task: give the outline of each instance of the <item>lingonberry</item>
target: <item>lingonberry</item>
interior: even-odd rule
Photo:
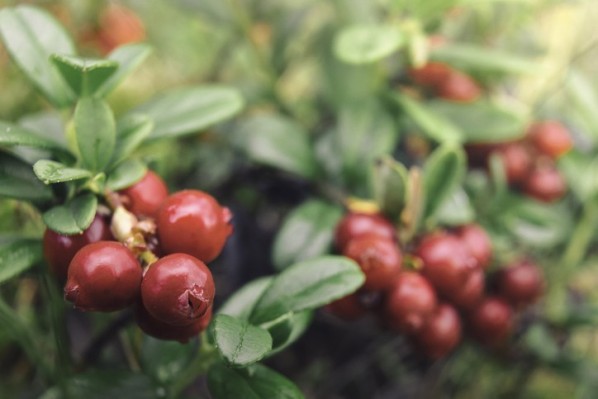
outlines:
[[[402,262],[402,254],[397,245],[394,241],[374,235],[362,235],[349,241],[345,247],[343,254],[357,262],[365,275],[366,279],[363,287],[368,290],[386,290],[393,284],[393,280],[397,277],[400,271]]]
[[[161,206],[157,216],[157,226],[161,249],[165,254],[180,253],[185,253],[193,256],[204,262],[210,262],[219,255],[233,229],[230,223],[232,215],[229,209],[225,207],[221,207],[215,199],[207,193],[196,190],[183,190],[168,197]]]
[[[98,43],[102,52],[106,54],[119,46],[129,43],[139,42],[145,39],[145,29],[143,23],[133,11],[120,5],[115,4],[111,4],[102,11],[99,23],[100,29],[98,33]]]
[[[532,156],[528,148],[522,142],[513,142],[500,146],[497,151],[498,154],[501,158],[504,166],[507,182],[512,185],[520,184],[526,179],[530,172],[532,165]]]
[[[435,87],[439,85],[448,78],[448,76],[452,73],[452,69],[446,64],[435,62],[430,62],[421,67],[412,69],[409,72],[409,76],[416,84],[427,87]]]
[[[336,247],[339,251],[343,251],[348,242],[352,239],[366,234],[388,239],[393,240],[395,236],[395,229],[391,223],[382,216],[378,214],[352,213],[347,213],[337,225],[335,233],[335,243]]]
[[[132,304],[138,296],[142,277],[141,267],[133,253],[121,243],[110,241],[100,241],[85,246],[77,252],[70,264],[68,272],[68,279],[64,289],[65,298],[74,304],[77,308],[87,311],[113,311],[123,309]]]
[[[566,183],[562,176],[555,167],[547,165],[541,165],[531,172],[524,184],[523,189],[526,194],[542,202],[553,202],[561,198],[566,192],[567,188]]]
[[[467,155],[468,164],[473,167],[480,168],[486,168],[488,163],[488,159],[493,152],[497,151],[500,147],[500,145],[495,143],[474,143],[472,144],[468,144],[464,147]]]
[[[127,209],[137,216],[155,217],[162,203],[168,196],[168,190],[166,185],[160,177],[152,171],[148,171],[140,181],[125,189],[120,192],[125,198],[125,204]]]
[[[196,336],[207,328],[212,318],[212,307],[208,308],[205,314],[188,325],[182,326],[177,326],[165,323],[153,317],[144,307],[142,303],[138,302],[135,308],[135,315],[136,321],[141,330],[153,337],[163,340],[174,340],[182,343],[186,343],[191,339]]]
[[[481,300],[483,296],[485,287],[485,277],[483,269],[477,269],[470,272],[462,287],[461,288],[444,293],[445,298],[453,304],[461,309],[465,309],[466,310],[471,309],[477,305]]]
[[[152,316],[162,322],[173,325],[182,326],[191,324],[204,315],[212,305],[215,293],[214,283],[211,272],[203,262],[187,254],[178,253],[169,255],[158,260],[147,269],[141,284],[141,296],[144,306]]]
[[[51,271],[62,281],[66,281],[69,265],[73,258],[78,251],[86,245],[93,242],[110,240],[112,237],[108,224],[102,216],[96,214],[91,224],[83,233],[75,235],[63,235],[46,228],[43,239],[43,249],[44,257],[48,263]]]
[[[477,262],[478,266],[485,269],[489,265],[492,254],[492,245],[489,237],[485,230],[480,226],[476,224],[470,224],[468,225],[464,225],[457,229],[456,233],[469,252]]]
[[[362,303],[360,298],[359,293],[353,293],[337,300],[327,305],[325,309],[331,313],[335,315],[344,320],[351,321],[356,320],[362,317],[367,313],[367,309]]]
[[[452,71],[444,80],[440,82],[436,88],[436,94],[440,97],[450,101],[461,102],[470,102],[474,101],[480,97],[481,91],[477,83],[469,76],[457,71]]]
[[[541,153],[555,159],[566,153],[571,149],[573,144],[569,131],[560,123],[556,121],[541,121],[533,124],[528,131],[528,136],[536,149]]]
[[[469,325],[473,336],[483,344],[492,347],[497,347],[504,343],[510,335],[513,327],[513,312],[510,306],[504,300],[494,297],[487,297],[480,302],[471,312],[468,316]]]
[[[394,282],[393,286],[388,292],[385,301],[385,320],[391,328],[409,334],[418,331],[424,324],[426,320],[433,312],[437,305],[437,299],[435,291],[427,280],[419,274],[414,272],[402,272]]]
[[[437,308],[433,314],[429,317],[423,326],[417,333],[415,338],[421,349],[428,357],[435,359],[443,357],[456,347],[461,339],[461,330],[462,330],[460,317],[454,307],[445,303],[441,303]]]
[[[429,235],[423,238],[416,250],[416,255],[420,257],[423,262],[423,267],[422,271],[424,275],[441,293],[445,294],[460,289],[466,281],[470,271],[476,268],[477,262],[472,256],[461,240],[454,236],[443,232],[437,232]]]
[[[532,303],[540,297],[544,288],[544,280],[542,272],[538,266],[528,261],[522,261],[503,269],[498,273],[497,282],[499,295],[505,299],[514,306],[518,307],[528,305]]]

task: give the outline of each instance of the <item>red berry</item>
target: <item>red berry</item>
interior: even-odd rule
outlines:
[[[158,175],[149,170],[140,181],[119,192],[127,198],[126,208],[138,217],[144,216],[149,217],[155,217],[162,203],[168,197],[168,190],[165,183]]]
[[[473,167],[484,168],[488,165],[488,159],[492,153],[500,148],[500,144],[490,143],[475,143],[473,144],[467,144],[465,147],[466,155],[467,153],[468,164]]]
[[[528,130],[528,135],[532,143],[539,152],[552,158],[555,159],[561,156],[569,151],[573,145],[569,131],[560,123],[556,121],[543,121],[534,123]]]
[[[133,11],[120,5],[112,4],[107,7],[101,14],[99,23],[100,27],[98,34],[98,41],[104,54],[107,54],[115,48],[124,44],[138,42],[145,39],[145,29],[143,23]]]
[[[477,262],[471,255],[466,247],[457,237],[444,233],[437,233],[426,236],[420,243],[416,251],[417,256],[419,256],[423,262],[423,266],[422,273],[441,293],[446,294],[456,290],[460,290],[467,279],[471,270],[475,269]]]
[[[165,323],[180,326],[190,325],[205,314],[212,305],[215,293],[214,283],[211,272],[203,262],[191,256],[180,253],[166,256],[153,263],[147,270],[141,284],[141,295],[144,306],[153,317]]]
[[[400,271],[402,262],[402,255],[396,243],[390,240],[381,238],[375,235],[362,235],[349,241],[344,249],[343,254],[357,262],[366,276],[366,280],[363,287],[369,290],[385,290],[392,286],[394,280],[398,275]]]
[[[517,142],[502,145],[497,151],[502,160],[505,170],[507,182],[512,185],[519,184],[523,182],[527,178],[530,173],[532,165],[532,156],[528,148],[524,144]]]
[[[469,315],[469,322],[473,336],[483,344],[492,347],[497,347],[504,343],[510,335],[513,327],[513,312],[510,306],[506,302],[501,299],[493,297],[487,297],[475,307]]]
[[[63,235],[46,228],[43,239],[43,248],[44,256],[49,265],[52,272],[62,281],[66,280],[69,266],[76,253],[87,244],[104,240],[110,240],[112,237],[108,224],[101,215],[96,215],[89,227],[83,233],[75,235]]]
[[[342,319],[349,321],[357,320],[363,316],[367,313],[367,309],[362,303],[358,293],[354,293],[339,299],[327,305],[325,309],[331,313],[337,316]]]
[[[457,71],[454,71],[449,74],[447,78],[438,84],[436,88],[436,92],[438,96],[447,100],[458,102],[470,102],[474,101],[480,97],[481,91],[477,83],[469,76]]]
[[[113,311],[123,309],[132,304],[138,296],[142,277],[141,267],[133,253],[121,243],[110,241],[101,241],[87,245],[77,252],[69,266],[67,282],[64,289],[65,298],[74,303],[75,307],[85,311]]]
[[[207,328],[212,318],[212,307],[208,308],[205,314],[188,325],[182,326],[171,325],[160,321],[152,316],[143,306],[143,304],[138,302],[135,311],[136,321],[141,330],[153,337],[164,340],[175,340],[185,344],[192,338],[196,336]]]
[[[395,229],[391,223],[387,221],[384,217],[378,214],[348,213],[343,218],[336,227],[335,238],[335,243],[336,247],[339,251],[343,251],[348,242],[355,238],[366,234],[388,239],[393,240],[395,236]]]
[[[225,207],[221,207],[215,199],[207,193],[196,190],[184,190],[169,196],[163,203],[158,213],[157,220],[157,225],[160,247],[165,254],[184,253],[194,256],[204,262],[210,262],[219,255],[233,229],[230,223],[232,215],[229,209]]]
[[[404,333],[413,333],[419,330],[424,324],[426,320],[434,311],[437,305],[437,298],[434,290],[427,280],[419,274],[414,272],[402,272],[395,281],[393,286],[388,293],[386,299],[386,320],[390,327]]]
[[[561,198],[566,192],[567,188],[566,183],[557,169],[551,166],[540,166],[533,171],[528,177],[523,186],[524,192],[528,195],[542,202],[553,202]]]
[[[436,87],[446,80],[452,72],[452,70],[448,65],[435,62],[430,62],[419,68],[414,68],[409,71],[409,75],[416,84],[427,87]]]
[[[462,226],[455,232],[461,241],[469,251],[470,254],[476,259],[478,266],[485,269],[489,265],[492,254],[492,244],[488,235],[482,227],[476,224],[471,224]]]
[[[453,304],[462,309],[468,310],[476,306],[481,300],[483,296],[485,287],[485,276],[482,269],[478,269],[471,271],[468,277],[460,289],[445,293],[445,297]]]
[[[417,332],[416,341],[427,356],[436,359],[443,357],[456,347],[461,339],[461,321],[455,308],[448,304],[442,304],[439,305],[435,312],[430,316],[422,328]]]
[[[544,286],[544,281],[543,274],[538,266],[530,262],[520,262],[501,270],[498,275],[497,283],[499,295],[505,299],[514,306],[518,307],[528,305],[532,303],[540,297],[543,292]]]

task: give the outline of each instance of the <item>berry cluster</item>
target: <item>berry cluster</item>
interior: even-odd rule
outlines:
[[[328,308],[333,313],[347,320],[356,319],[371,311],[380,316],[384,325],[390,329],[410,336],[426,356],[433,358],[443,357],[460,343],[464,325],[471,336],[487,346],[495,347],[504,343],[512,331],[515,311],[531,304],[543,293],[543,277],[539,267],[528,261],[517,262],[494,273],[492,288],[486,286],[486,272],[491,262],[492,249],[489,237],[480,226],[473,224],[461,226],[451,231],[433,232],[420,238],[409,254],[404,255],[396,239],[394,227],[382,216],[375,214],[348,213],[337,226],[335,237],[335,245],[340,252],[358,263],[366,277],[363,287],[358,292],[331,303]],[[413,266],[408,270],[403,269],[403,264]]]
[[[44,255],[53,273],[64,283],[64,296],[80,310],[108,312],[119,310],[134,305],[138,326],[148,334],[158,338],[185,342],[205,329],[210,321],[215,289],[212,275],[206,264],[219,255],[232,231],[231,219],[232,215],[228,208],[221,207],[213,197],[203,191],[185,190],[170,195],[162,179],[150,171],[136,184],[114,195],[113,200],[121,203],[113,213],[110,228],[106,217],[97,214],[91,225],[80,235],[65,236],[48,229],[44,235]]]
[[[419,68],[414,68],[409,71],[409,76],[412,81],[418,85],[426,89],[430,94],[450,101],[461,102],[472,102],[479,98],[481,94],[481,90],[478,84],[469,76],[445,64],[436,62],[430,62]]]
[[[479,167],[486,167],[491,154],[498,154],[503,162],[507,181],[511,187],[518,189],[528,196],[544,202],[552,202],[561,198],[566,192],[567,188],[565,180],[556,167],[555,162],[558,158],[568,152],[572,147],[572,140],[569,131],[560,123],[556,121],[538,121],[530,126],[526,135],[522,140],[497,144],[483,144],[471,145],[467,147],[468,155],[472,166]]]

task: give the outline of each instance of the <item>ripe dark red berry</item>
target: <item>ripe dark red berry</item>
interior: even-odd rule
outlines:
[[[119,192],[126,197],[126,208],[138,217],[144,216],[149,217],[155,217],[162,203],[168,197],[168,190],[166,185],[160,177],[152,171],[148,171],[140,181],[129,187]]]
[[[555,159],[566,153],[572,148],[573,144],[569,131],[560,123],[556,121],[544,121],[535,123],[528,129],[528,137],[537,150],[543,154]]]
[[[423,238],[416,251],[416,255],[420,257],[423,262],[422,274],[430,281],[430,283],[442,293],[447,294],[453,291],[461,289],[467,278],[470,271],[476,268],[477,262],[471,255],[466,247],[457,237],[442,232],[429,235]]]
[[[420,329],[424,324],[426,320],[434,311],[437,305],[436,293],[430,284],[424,277],[417,273],[413,272],[402,272],[395,281],[393,287],[388,291],[385,304],[385,320],[390,327],[404,333],[414,333]]]
[[[348,213],[343,218],[336,227],[335,238],[335,243],[336,247],[339,251],[343,251],[348,242],[353,239],[363,235],[370,235],[393,240],[395,236],[395,229],[391,223],[387,221],[384,217],[378,214]]]
[[[331,313],[337,316],[342,319],[349,321],[356,320],[364,316],[367,312],[366,307],[362,304],[358,293],[354,293],[339,299],[327,305],[325,309]]]
[[[460,289],[447,292],[444,296],[453,304],[461,309],[468,310],[476,306],[481,300],[483,296],[485,287],[485,277],[483,269],[472,270]]]
[[[181,326],[170,325],[155,318],[144,308],[142,303],[138,302],[135,308],[135,313],[136,321],[141,330],[153,337],[164,340],[174,340],[182,343],[186,343],[191,339],[196,336],[207,328],[212,318],[212,307],[209,308],[204,315],[197,319],[189,325]]]
[[[163,203],[158,213],[157,220],[157,226],[161,249],[165,254],[180,253],[185,253],[193,256],[204,262],[210,262],[219,255],[233,229],[230,223],[232,215],[229,209],[225,207],[221,207],[215,199],[207,193],[196,190],[184,190],[169,196]]]
[[[409,76],[416,84],[427,87],[436,87],[446,80],[453,70],[448,65],[435,62],[430,62],[419,68],[414,68],[409,71]]]
[[[477,262],[477,265],[482,268],[487,268],[490,262],[492,255],[492,244],[488,235],[482,227],[476,224],[471,224],[462,226],[455,232],[461,241],[469,251],[469,252]]]
[[[497,151],[502,160],[505,170],[507,182],[512,185],[520,184],[527,178],[530,173],[532,165],[532,156],[528,148],[523,143],[517,142],[502,145]]]
[[[501,270],[498,274],[497,282],[499,295],[505,299],[514,306],[523,306],[531,304],[539,298],[543,292],[544,286],[544,280],[542,272],[538,266],[530,262],[523,261]]]
[[[398,247],[396,242],[374,235],[362,235],[349,241],[345,247],[343,254],[357,262],[364,273],[366,278],[363,288],[370,290],[385,290],[392,286],[394,280],[398,275],[400,271],[402,262],[402,254]]]
[[[510,335],[513,327],[513,312],[510,306],[504,300],[494,297],[487,297],[480,302],[470,313],[468,319],[472,334],[479,342],[490,347],[497,347],[504,343]]]
[[[108,224],[101,215],[96,215],[94,219],[90,225],[83,233],[75,235],[63,235],[46,228],[43,239],[43,249],[44,257],[48,263],[52,272],[62,281],[66,280],[69,266],[76,253],[87,244],[104,240],[110,240],[112,237]]]
[[[553,202],[561,198],[566,193],[567,187],[565,181],[557,169],[552,166],[543,165],[533,170],[526,180],[523,187],[525,193],[530,196],[542,202]]]
[[[423,352],[430,358],[437,359],[446,355],[457,346],[461,339],[461,321],[455,308],[448,304],[443,303],[439,305],[435,311],[427,320],[423,327],[417,333],[416,340]]]
[[[64,289],[65,298],[74,304],[77,308],[87,311],[113,311],[123,309],[132,304],[138,296],[142,277],[141,267],[133,253],[121,243],[110,241],[101,241],[87,245],[77,252],[70,264],[68,272],[68,279]]]
[[[144,306],[152,316],[162,322],[173,325],[182,326],[192,324],[205,314],[212,305],[215,293],[214,283],[211,272],[203,262],[189,255],[180,253],[166,256],[153,263],[146,272],[141,283],[141,295]]]
[[[446,78],[437,85],[436,90],[436,94],[440,97],[450,101],[461,102],[470,102],[474,101],[480,97],[481,91],[477,83],[469,76],[457,71],[452,71]]]

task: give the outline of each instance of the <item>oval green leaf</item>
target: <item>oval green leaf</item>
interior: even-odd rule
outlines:
[[[463,188],[458,188],[442,202],[436,214],[436,218],[438,222],[444,225],[458,226],[473,222],[475,218],[475,212],[467,194]]]
[[[35,163],[33,167],[34,172],[37,177],[46,184],[51,184],[76,180],[91,177],[91,172],[85,169],[75,168],[71,168],[61,163],[48,160],[40,160]]]
[[[40,240],[26,239],[18,240],[0,248],[0,284],[11,279],[38,263],[43,259],[42,254],[42,246]]]
[[[272,349],[267,356],[271,356],[280,352],[295,342],[308,328],[313,318],[313,310],[307,310],[297,313],[293,313],[279,322],[269,327],[268,331],[272,337],[273,342]]]
[[[23,5],[16,7],[7,7],[0,10],[0,34],[7,49],[13,59],[29,79],[42,93],[48,100],[58,107],[63,107],[71,104],[76,99],[69,86],[63,79],[50,60],[50,55],[56,53],[70,55],[75,53],[74,44],[62,26],[48,13],[38,8]]]
[[[97,206],[97,199],[95,195],[91,194],[83,194],[62,205],[54,207],[44,213],[43,218],[44,222],[50,229],[62,234],[70,235],[82,233],[92,222],[96,212]]]
[[[391,158],[390,156],[385,156],[377,161],[375,166],[373,183],[374,189],[374,196],[382,212],[391,220],[398,222],[406,203],[408,180],[408,172],[404,165]]]
[[[274,265],[278,270],[282,270],[294,263],[323,255],[329,252],[335,226],[342,216],[342,208],[317,200],[311,200],[301,205],[287,216],[274,241],[272,254]]]
[[[178,342],[159,340],[144,334],[140,352],[140,360],[142,364],[144,373],[149,375],[161,384],[166,384],[175,380],[190,367],[192,360],[197,357],[198,344],[198,340],[192,340],[186,344],[182,344]]]
[[[119,83],[132,73],[150,54],[152,49],[149,45],[140,43],[119,46],[108,55],[108,60],[118,63],[119,67],[108,79],[104,80],[100,87],[94,93],[99,97],[104,97],[117,87]]]
[[[256,362],[263,358],[272,348],[272,338],[267,331],[259,327],[252,325],[247,321],[223,314],[218,314],[212,321],[210,325],[212,335],[216,346],[228,364],[239,367],[243,367]]]
[[[375,62],[383,59],[395,52],[405,43],[405,39],[398,27],[390,25],[358,25],[345,28],[340,31],[335,38],[334,43],[334,52],[337,57],[345,62],[353,64],[365,64]]]
[[[50,201],[53,197],[52,190],[38,179],[34,173],[32,165],[11,154],[0,151],[0,196],[30,201],[39,202]]]
[[[108,175],[106,184],[111,190],[115,191],[123,189],[128,187],[141,180],[145,175],[147,171],[147,168],[143,162],[135,159],[129,159],[122,162],[115,167]]]
[[[249,319],[255,305],[260,298],[273,281],[273,277],[262,277],[248,283],[233,294],[219,309],[218,313],[233,316],[239,319],[245,320]]]
[[[118,67],[118,63],[114,61],[101,59],[92,59],[66,55],[53,54],[51,59],[64,79],[78,96],[93,96],[103,83],[114,74]]]
[[[108,164],[112,156],[114,149],[116,136],[114,116],[108,104],[102,100],[94,98],[86,97],[79,100],[76,107],[74,117],[77,147],[78,147],[84,165],[95,172],[103,171]]]
[[[256,304],[250,319],[255,324],[259,324],[274,320],[288,313],[298,312],[304,310],[317,308],[356,291],[364,282],[365,278],[362,272],[355,262],[344,257],[338,256],[325,256],[311,260],[298,263],[286,269],[276,277],[268,289]]]
[[[0,121],[0,146],[25,146],[35,148],[47,149],[53,152],[72,157],[68,150],[55,141],[39,135],[36,133],[30,130],[14,124],[3,121]]]
[[[115,149],[112,157],[111,164],[113,165],[121,161],[127,157],[138,148],[149,135],[154,127],[153,120],[146,115],[138,114],[131,114],[121,119],[117,123],[117,133]]]

